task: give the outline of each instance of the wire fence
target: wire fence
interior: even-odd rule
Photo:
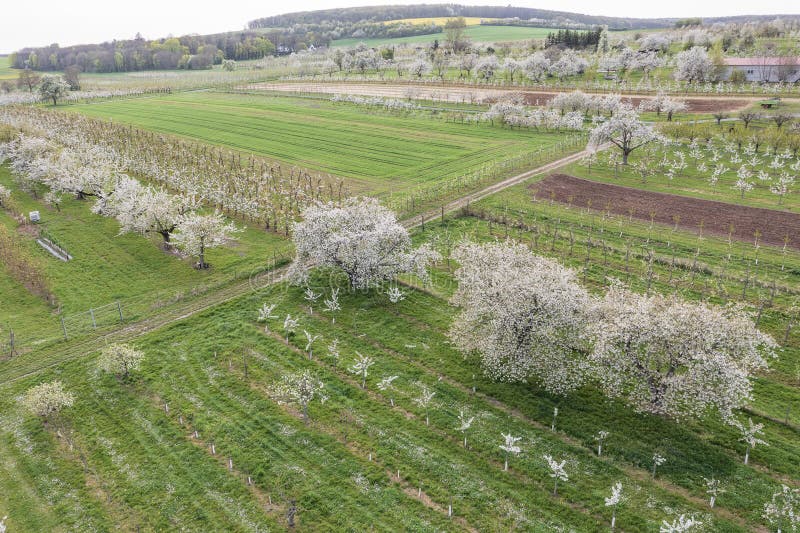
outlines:
[[[291,256],[287,251],[276,252],[262,264],[253,268],[243,268],[221,276],[207,283],[151,292],[134,297],[116,300],[73,313],[63,313],[52,318],[46,325],[30,329],[18,329],[10,323],[0,325],[0,359],[8,359],[30,351],[47,347],[63,342],[107,332],[176,308],[192,308],[203,296],[211,304],[216,293],[221,299],[246,293],[251,288],[256,288],[257,280],[291,261]]]

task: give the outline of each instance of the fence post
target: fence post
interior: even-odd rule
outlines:
[[[60,317],[62,328],[65,342],[67,340],[68,340],[67,330],[65,325],[64,316]]]
[[[121,305],[119,301],[117,301],[117,306],[120,319],[120,322],[123,323],[124,321],[123,313],[122,310]]]
[[[93,329],[97,329],[96,322],[92,307],[89,310],[92,321],[93,327]]]

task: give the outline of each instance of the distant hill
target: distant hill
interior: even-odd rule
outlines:
[[[557,23],[573,23],[591,26],[606,25],[613,29],[634,29],[663,28],[672,26],[676,19],[648,19],[596,16],[532,8],[505,6],[468,6],[456,4],[423,4],[421,5],[400,5],[341,8],[291,13],[257,19],[249,22],[249,28],[284,28],[297,25],[326,25],[334,21],[341,23],[379,22],[415,18],[455,17],[460,16],[499,19],[512,19],[546,21]]]

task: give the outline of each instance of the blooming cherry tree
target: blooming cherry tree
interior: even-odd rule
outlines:
[[[63,385],[59,380],[47,383],[43,383],[27,390],[22,400],[22,405],[31,413],[43,419],[46,423],[59,413],[63,408],[72,406],[75,398],[74,394],[68,391],[64,390]]]
[[[535,380],[552,393],[566,393],[583,383],[587,372],[585,356],[580,355],[589,296],[576,282],[574,272],[555,261],[533,255],[525,246],[516,244],[481,244],[465,243],[455,249],[453,257],[461,266],[455,273],[459,286],[451,301],[463,309],[451,326],[449,338],[462,352],[479,354],[485,372],[492,378],[507,381]]]
[[[305,351],[309,354],[309,359],[313,359],[313,344],[316,340],[320,338],[320,335],[312,335],[311,333],[304,329],[303,332],[306,338],[307,342],[305,346]]]
[[[323,294],[321,293],[317,293],[309,287],[307,287],[304,293],[304,299],[308,302],[309,308],[309,314],[313,316],[313,306],[316,302]]]
[[[259,314],[257,320],[265,323],[265,331],[269,332],[269,320],[276,319],[279,317],[273,314],[273,312],[277,306],[277,304],[268,304],[265,302],[259,310]]]
[[[440,257],[428,244],[413,250],[407,229],[397,222],[395,214],[381,205],[374,198],[350,198],[340,207],[332,203],[309,206],[303,213],[304,220],[295,224],[293,238],[296,249],[296,269],[302,269],[315,266],[339,267],[348,277],[352,287],[362,289],[372,287],[382,281],[394,279],[398,273],[411,272],[427,280],[427,265]]]
[[[531,81],[538,82],[548,74],[550,67],[550,62],[543,52],[536,52],[524,60],[522,64],[522,68],[524,73]]]
[[[401,289],[396,286],[392,286],[387,290],[387,295],[391,303],[397,303],[405,299],[405,295]]]
[[[366,387],[366,379],[368,376],[368,369],[374,364],[374,360],[370,357],[361,355],[359,352],[356,352],[357,359],[350,368],[350,372],[359,376],[362,378],[361,386],[364,390]]]
[[[707,488],[706,493],[709,494],[710,499],[709,502],[710,508],[714,508],[716,501],[718,495],[727,492],[721,488],[721,481],[713,477],[710,479],[704,478]]]
[[[646,124],[640,120],[638,114],[631,106],[626,104],[619,107],[613,116],[599,123],[590,133],[589,146],[595,149],[606,143],[610,143],[617,147],[622,153],[622,164],[627,166],[629,156],[633,151],[652,142],[661,140],[661,135],[655,131],[651,125]]]
[[[754,424],[751,418],[749,418],[747,426],[738,421],[734,421],[733,425],[737,427],[743,436],[739,440],[746,444],[746,450],[744,458],[744,463],[746,466],[749,462],[750,451],[760,444],[766,446],[770,445],[765,441],[758,437],[763,433],[764,424],[762,423]]]
[[[518,441],[522,440],[522,437],[515,437],[509,432],[508,434],[502,433],[505,442],[498,447],[505,452],[504,471],[508,471],[508,460],[510,454],[515,455],[519,455],[521,452],[521,448],[517,444]]]
[[[604,498],[606,507],[612,507],[612,515],[611,526],[612,532],[615,528],[617,506],[623,501],[622,489],[623,489],[621,482],[616,482],[611,489],[611,496]]]
[[[594,345],[589,357],[608,397],[621,397],[637,411],[677,418],[700,417],[715,408],[725,420],[731,419],[733,410],[738,408],[751,398],[751,374],[767,367],[767,358],[774,356],[775,342],[770,336],[759,331],[745,312],[737,307],[716,307],[659,295],[647,296],[632,292],[615,282],[596,307],[597,319],[593,324]]]
[[[335,313],[341,310],[341,306],[338,297],[339,292],[339,288],[333,288],[331,292],[330,298],[323,300],[324,307],[323,309],[325,312],[329,312],[333,315],[332,319],[332,323],[335,324]]]
[[[742,165],[737,172],[737,180],[733,187],[735,189],[740,191],[741,195],[741,199],[744,199],[745,193],[751,191],[754,187],[753,183],[748,180],[752,177],[752,172],[744,165]]]
[[[299,320],[292,317],[291,314],[287,314],[286,318],[284,319],[283,328],[286,333],[286,342],[289,342],[290,335],[294,334],[296,330],[299,325]]]
[[[127,344],[117,344],[116,343],[107,346],[102,350],[98,359],[98,367],[104,371],[115,374],[125,380],[131,371],[138,370],[144,357],[142,352]]]
[[[652,477],[655,479],[658,467],[662,465],[666,462],[666,458],[665,458],[658,453],[654,453],[652,459],[653,463],[652,472]]]
[[[420,391],[420,395],[413,401],[419,405],[425,411],[425,415],[426,425],[429,425],[429,409],[431,405],[433,399],[436,393],[432,390],[426,385],[419,383]]]
[[[793,489],[784,484],[779,491],[773,494],[771,501],[765,504],[763,516],[769,523],[775,527],[778,533],[785,531],[796,531],[800,525],[800,489]]]
[[[308,407],[312,401],[316,398],[323,404],[328,398],[324,393],[324,384],[310,372],[312,371],[306,369],[302,372],[289,374],[284,376],[281,383],[278,385],[277,390],[282,401],[294,403],[300,406],[303,416],[303,420],[308,424]]]
[[[674,73],[676,79],[689,82],[700,82],[709,81],[713,75],[714,65],[705,48],[699,46],[695,46],[690,49],[678,53],[675,58],[676,67]]]
[[[784,196],[789,193],[791,186],[794,185],[795,179],[794,177],[783,171],[776,181],[770,187],[770,192],[771,192],[779,197],[779,206],[783,203]],[[0,196],[0,205],[2,205],[2,199]]]
[[[394,375],[390,376],[385,376],[382,380],[378,382],[377,386],[380,391],[385,392],[390,392],[396,389],[392,383],[400,376]],[[392,396],[390,396],[390,403],[393,408],[394,406],[394,401]]]
[[[205,215],[193,213],[184,217],[178,225],[174,240],[176,247],[189,254],[198,258],[197,268],[204,269],[209,266],[205,261],[205,254],[208,249],[220,246],[233,239],[233,234],[240,231],[233,223],[227,222],[220,213]]]
[[[551,470],[550,475],[554,480],[554,487],[553,496],[557,495],[558,481],[568,482],[569,477],[564,468],[566,460],[559,462],[555,460],[549,455],[547,454],[543,456]]]
[[[602,456],[602,451],[603,443],[608,436],[609,432],[604,430],[600,430],[595,437],[595,440],[598,441],[598,447],[597,449],[598,457]]]
[[[464,447],[467,448],[467,432],[471,427],[475,419],[475,416],[470,416],[466,413],[464,409],[460,409],[458,417],[459,425],[456,430],[461,432],[464,436]]]
[[[340,352],[338,346],[339,341],[336,337],[327,347],[328,352],[328,356],[334,360],[334,367],[338,367],[338,362],[340,358]]]

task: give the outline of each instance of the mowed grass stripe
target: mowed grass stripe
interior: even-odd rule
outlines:
[[[91,116],[103,117],[164,133],[172,134],[264,156],[283,163],[364,181],[375,191],[385,190],[389,185],[396,191],[399,183],[410,186],[469,173],[488,163],[526,153],[559,141],[564,136],[506,129],[496,126],[453,123],[427,115],[402,115],[379,112],[354,105],[299,98],[199,92],[174,95],[168,97],[108,102],[70,107]]]

